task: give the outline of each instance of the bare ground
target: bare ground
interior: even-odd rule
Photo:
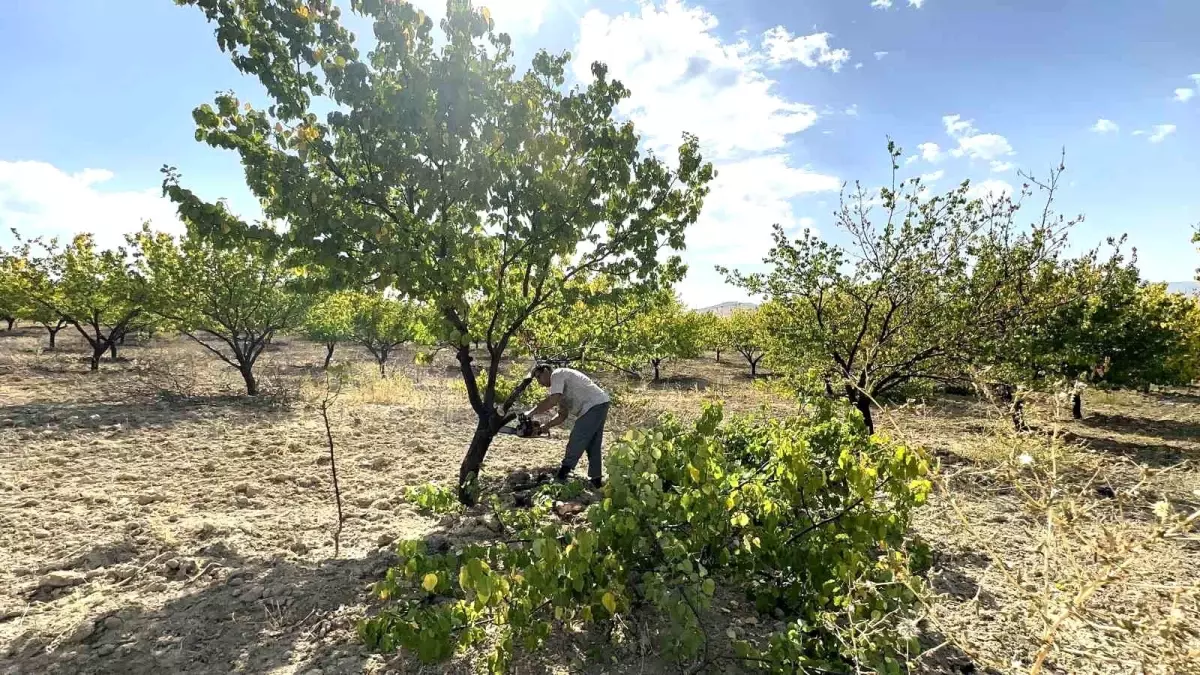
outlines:
[[[452,363],[412,366],[411,355],[398,354],[391,377],[380,381],[354,349],[340,348],[354,377],[333,402],[331,421],[347,521],[334,557],[334,509],[324,426],[314,404],[325,392],[319,365],[324,348],[284,337],[271,347],[259,367],[268,396],[240,397],[240,377],[193,345],[170,338],[125,348],[97,374],[89,374],[81,341],[63,331],[58,353],[41,352],[41,329],[21,328],[0,336],[0,673],[293,673],[472,672],[469,656],[436,668],[367,653],[354,639],[354,621],[371,607],[368,589],[391,562],[390,543],[398,538],[462,539],[488,535],[489,517],[483,510],[445,519],[422,516],[401,498],[404,486],[452,481],[474,425]],[[928,449],[941,463],[938,494],[920,514],[915,529],[937,552],[928,576],[933,593],[921,625],[928,653],[913,658],[914,670],[925,672],[1030,672],[1045,644],[1044,673],[1199,672],[1200,546],[1193,534],[1154,539],[1154,503],[1167,500],[1175,511],[1195,509],[1199,500],[1200,396],[1186,392],[1089,394],[1084,421],[1063,420],[1051,400],[1039,401],[1031,412],[1039,431],[1019,437],[1004,430],[998,412],[984,401],[946,396],[927,404],[892,405],[879,419],[882,432]],[[785,412],[790,406],[744,374],[744,365],[707,359],[673,365],[659,385],[608,382],[619,391],[609,434],[650,423],[662,410],[691,416],[705,397],[721,398],[730,409]],[[662,671],[646,635],[614,650],[596,636],[569,634],[515,664],[516,673]],[[497,439],[486,464],[487,489],[500,489],[505,476],[558,464],[562,436],[549,440]],[[752,622],[729,597],[713,624]],[[1051,631],[1046,630],[1065,608],[1076,606]]]

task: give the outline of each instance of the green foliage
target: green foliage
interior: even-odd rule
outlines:
[[[495,388],[497,400],[506,400],[525,379],[526,372],[520,376],[513,376],[501,371],[495,376]],[[540,399],[535,387],[527,385],[514,400],[514,406],[528,407],[537,403]],[[476,377],[477,386],[482,387],[486,379],[486,373],[480,372]],[[452,387],[458,391],[465,391],[466,387],[462,381],[456,381]]]
[[[172,328],[182,333],[242,374],[248,395],[257,395],[258,389],[253,368],[268,342],[276,333],[299,326],[307,309],[307,298],[291,291],[286,285],[298,275],[284,264],[276,251],[249,240],[232,247],[218,248],[211,241],[192,235],[182,237],[178,242],[168,234],[151,232],[148,228],[130,238],[140,268],[152,289],[150,309]]]
[[[719,587],[747,596],[759,611],[787,618],[787,628],[760,641],[733,640],[736,654],[773,672],[792,673],[808,668],[842,670],[852,663],[860,669],[897,673],[896,660],[911,647],[905,626],[911,627],[920,581],[911,574],[906,534],[912,509],[926,500],[928,467],[919,453],[869,437],[859,420],[826,402],[807,417],[784,420],[741,418],[723,425],[720,406],[709,406],[691,429],[669,418],[651,431],[627,435],[609,454],[610,479],[601,502],[588,508],[586,526],[573,529],[547,517],[551,498],[543,495],[530,511],[509,511],[500,518],[519,543],[469,546],[443,554],[431,554],[419,540],[401,543],[401,560],[375,587],[384,609],[359,625],[360,636],[370,646],[387,652],[403,646],[431,664],[448,658],[458,650],[490,641],[489,669],[503,672],[519,644],[529,651],[540,647],[555,628],[597,624],[619,629],[613,617],[627,615],[635,605],[652,607],[663,619],[656,625],[666,652],[684,661],[698,658],[714,636],[705,635],[701,618]]]
[[[1200,245],[1200,225],[1196,225],[1194,233],[1192,237],[1192,242]],[[1200,282],[1200,268],[1198,268],[1196,274],[1196,279]]]
[[[22,279],[26,262],[22,256],[14,253],[9,253],[0,247],[0,320],[7,321],[23,318],[30,310],[29,304]]]
[[[728,318],[709,313],[698,316],[700,336],[700,343],[704,348],[715,352],[719,362],[721,352],[731,348],[731,344]]]
[[[456,492],[452,489],[432,483],[428,483],[406,488],[404,492],[405,499],[418,507],[421,512],[427,514],[438,514],[459,513],[462,508],[458,501]]]
[[[615,294],[608,301],[589,304],[579,302],[563,317],[544,317],[532,325],[541,353],[565,354],[582,365],[589,363],[615,368],[630,374],[639,375],[649,366],[655,380],[659,379],[661,365],[671,359],[697,357],[703,342],[704,317],[688,311],[669,288],[656,290],[628,291]]]
[[[327,347],[327,357],[325,363],[327,368],[337,344],[353,339],[355,296],[352,292],[327,292],[320,295],[312,302],[306,315],[302,326],[306,337]]]
[[[732,282],[771,300],[775,308],[766,310],[773,344],[768,347],[778,368],[793,373],[814,372],[827,386],[856,404],[871,429],[870,403],[909,381],[963,376],[1014,335],[1020,335],[1071,296],[1058,277],[1068,229],[1076,222],[1062,219],[1049,209],[1061,165],[1045,185],[1047,205],[1028,228],[1015,224],[1020,205],[1010,195],[983,200],[969,199],[967,182],[943,196],[928,196],[917,180],[900,182],[879,191],[882,217],[874,218],[870,196],[859,185],[856,194],[843,198],[836,225],[848,235],[843,246],[807,232],[793,242],[776,226],[775,245],[765,258],[770,272],[745,275],[724,270]],[[889,143],[893,172],[899,170],[900,149]]]
[[[1200,296],[1177,295],[1168,299],[1172,307],[1169,313],[1171,317],[1171,345],[1163,365],[1166,375],[1163,380],[1168,383],[1194,383],[1200,380]]]
[[[674,294],[664,290],[650,298],[634,311],[634,315],[626,329],[609,338],[607,343],[612,352],[633,363],[648,363],[652,370],[654,380],[659,380],[661,364],[674,359],[694,358],[700,354],[702,321],[699,315],[688,310]]]
[[[735,310],[728,319],[725,325],[726,338],[735,351],[742,355],[750,366],[750,375],[756,375],[759,363],[764,357],[769,331],[765,312],[759,309],[752,310]]]
[[[100,358],[106,351],[110,351],[143,312],[148,296],[146,282],[131,265],[124,247],[99,251],[91,234],[80,234],[73,238],[70,244],[60,250],[57,241],[32,240],[22,244],[20,281],[31,317],[57,322],[56,316],[75,327],[92,349],[91,370],[98,370]]]
[[[417,338],[421,333],[418,309],[413,303],[379,294],[368,294],[360,293],[352,295],[349,301],[352,305],[350,320],[352,339],[370,352],[376,361],[381,377],[386,375],[386,363],[395,348]]]
[[[696,220],[714,170],[699,155],[699,140],[687,135],[670,163],[642,152],[633,124],[617,119],[615,109],[630,93],[597,63],[589,80],[566,88],[567,56],[536,52],[528,69],[514,68],[509,37],[494,34],[489,13],[464,1],[451,1],[437,37],[433,20],[407,2],[356,0],[349,7],[373,25],[375,42],[370,54],[361,54],[334,3],[305,0],[179,0],[200,9],[216,27],[216,41],[237,68],[265,86],[271,105],[259,110],[228,93],[193,111],[199,141],[239,153],[249,186],[269,219],[288,222],[286,233],[240,221],[221,204],[207,202],[183,186],[177,171],[165,168],[164,191],[178,205],[182,219],[223,242],[252,238],[292,247],[296,258],[327,270],[332,281],[340,286],[387,288],[435,307],[441,319],[439,338],[456,348],[469,401],[481,424],[460,472],[463,486],[476,478],[492,436],[507,420],[496,408],[495,375],[510,343],[531,315],[562,312],[586,290],[572,281],[603,274],[624,286],[656,286],[679,279],[683,267],[677,255],[659,255],[683,247],[685,228]],[[486,387],[476,387],[468,343],[477,338],[489,345]]]
[[[1154,384],[1188,384],[1195,378],[1193,327],[1196,299],[1167,292],[1165,284],[1150,284],[1141,280],[1134,256],[1127,258],[1119,252],[1120,242],[1110,241],[1114,250],[1108,259],[1100,263],[1094,255],[1078,260],[1072,267],[1059,270],[1054,281],[1063,300],[1044,319],[1020,334],[1011,336],[991,355],[1002,376],[1035,388],[1076,388],[1076,383],[1087,382],[1132,387]]]

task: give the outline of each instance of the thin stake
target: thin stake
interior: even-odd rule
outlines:
[[[335,558],[339,557],[340,547],[340,537],[343,527],[344,520],[335,459],[335,447],[328,415],[328,408],[331,398],[327,397],[322,401],[320,409],[327,437],[331,470],[337,511],[337,524],[334,535]]]

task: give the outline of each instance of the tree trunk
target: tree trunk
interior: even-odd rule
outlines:
[[[716,362],[720,363],[721,361],[721,351],[720,349],[716,349]]]
[[[100,359],[108,348],[102,341],[94,346],[90,361],[90,370],[94,372],[99,370]]]
[[[15,321],[15,317],[3,317],[7,324],[7,330],[12,332]]]
[[[123,332],[120,336],[119,341],[119,342],[122,346],[126,344],[126,335],[128,334]]]
[[[874,427],[871,409],[871,401],[866,395],[859,393],[856,397],[854,401],[856,409],[861,413],[865,425],[869,433],[874,433]]]
[[[108,350],[110,353],[110,357],[114,362],[117,358],[117,342],[118,341],[114,340],[109,343]]]
[[[1011,418],[1015,431],[1019,433],[1029,431],[1029,427],[1024,416],[1024,403],[1023,399],[1018,397],[1013,400],[1010,409]]]
[[[47,330],[49,334],[49,344],[48,348],[50,351],[54,351],[56,347],[56,336],[61,328],[54,328],[54,329],[47,327]]]
[[[757,366],[758,360],[750,360],[750,373],[752,378],[756,377],[757,373]]]
[[[657,383],[660,379],[660,361],[652,360],[651,362],[653,369],[653,381]]]
[[[330,365],[332,357],[333,357],[336,344],[335,342],[330,342],[325,345],[327,350],[323,365],[323,369],[328,369]]]
[[[258,388],[257,383],[253,374],[251,366],[241,366],[239,370],[244,380],[246,388],[247,395],[252,396],[256,396],[258,393]]]
[[[1072,418],[1078,420],[1083,418],[1082,411],[1082,397],[1081,393],[1075,392],[1072,396]]]
[[[481,419],[478,423],[477,427],[460,468],[458,491],[459,502],[472,507],[477,501],[477,483],[485,457],[495,436],[495,432],[491,430],[486,420]]]

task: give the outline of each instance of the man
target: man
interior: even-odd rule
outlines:
[[[542,425],[547,428],[558,426],[565,422],[569,415],[576,419],[569,437],[564,458],[557,476],[558,480],[565,480],[579,461],[583,453],[587,452],[589,477],[593,486],[601,487],[601,453],[603,433],[610,405],[610,397],[586,375],[576,370],[568,368],[555,368],[548,364],[537,364],[530,374],[538,383],[549,389],[549,395],[528,412],[529,417],[536,417],[557,408],[559,415]]]

